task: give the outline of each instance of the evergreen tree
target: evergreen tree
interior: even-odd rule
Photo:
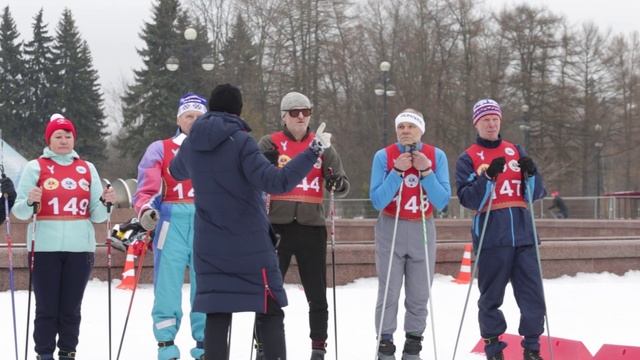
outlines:
[[[106,135],[101,93],[99,88],[97,71],[93,68],[92,59],[88,45],[85,40],[82,40],[70,10],[66,8],[57,27],[55,41],[53,49],[53,58],[55,65],[55,73],[52,87],[56,94],[53,106],[57,111],[63,114],[74,122],[78,136],[76,143],[76,149],[81,156],[98,163],[106,159],[104,152],[106,147],[105,137]]]
[[[133,84],[129,86],[123,98],[123,126],[118,138],[117,147],[122,154],[138,158],[152,141],[169,137],[175,132],[177,103],[181,95],[189,91],[196,92],[202,95],[212,86],[206,83],[207,77],[199,64],[210,48],[204,27],[198,24],[194,26],[198,33],[196,40],[187,42],[183,36],[184,31],[190,23],[188,16],[181,8],[178,0],[160,0],[154,5],[152,21],[145,24],[141,36],[146,46],[137,52],[143,59],[143,68],[134,72],[135,79]],[[165,66],[167,59],[172,56],[176,56],[181,64],[176,72],[168,71]]]
[[[24,77],[24,60],[22,57],[22,42],[18,40],[19,35],[14,21],[7,5],[4,9],[0,25],[0,126],[3,130],[3,136],[9,144],[13,146],[20,152],[24,151],[25,136],[24,113],[26,98],[24,94],[23,75]]]
[[[220,71],[222,82],[229,82],[242,88],[244,101],[243,116],[250,124],[256,135],[263,134],[266,130],[266,123],[265,119],[266,111],[264,104],[261,100],[261,71],[257,61],[257,50],[252,41],[252,37],[249,29],[243,17],[238,14],[230,36],[225,42],[221,51],[222,63]]]
[[[51,114],[59,111],[52,106],[55,99],[55,93],[52,85],[54,73],[53,54],[52,49],[53,37],[48,34],[47,25],[43,23],[43,10],[41,9],[34,18],[33,29],[33,39],[24,46],[24,52],[26,63],[25,83],[28,102],[26,107],[25,126],[36,131],[43,129]],[[25,150],[24,155],[28,158],[32,158],[36,156],[41,152],[43,142],[31,140]]]

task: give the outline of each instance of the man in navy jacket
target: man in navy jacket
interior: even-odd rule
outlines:
[[[478,284],[481,294],[478,302],[480,331],[485,343],[485,352],[488,360],[502,360],[506,344],[497,338],[506,331],[506,322],[501,308],[507,283],[511,282],[521,314],[519,332],[523,336],[524,360],[541,360],[539,353],[539,337],[543,333],[545,308],[540,270],[538,264],[532,220],[527,206],[529,199],[534,200],[544,197],[546,193],[541,178],[533,161],[520,146],[507,142],[500,137],[501,109],[498,103],[490,99],[484,99],[475,104],[473,111],[473,124],[478,133],[476,143],[467,148],[457,160],[456,171],[457,192],[461,205],[477,212],[473,220],[472,234],[478,269]],[[479,240],[486,215],[489,216],[482,245]],[[488,210],[489,197],[494,197]]]
[[[170,167],[171,174],[178,180],[191,179],[195,194],[195,208],[194,264],[198,283],[193,309],[207,314],[205,333],[205,354],[207,360],[226,360],[228,351],[226,340],[233,312],[256,312],[256,330],[263,340],[264,360],[286,360],[286,355],[282,307],[288,305],[273,241],[273,234],[262,197],[262,192],[281,193],[289,191],[301,181],[315,163],[324,150],[330,146],[330,134],[323,132],[323,123],[309,147],[280,169],[272,165],[260,151],[256,142],[249,134],[250,128],[241,117],[242,99],[239,88],[228,84],[216,86],[209,101],[209,112],[197,119]]]

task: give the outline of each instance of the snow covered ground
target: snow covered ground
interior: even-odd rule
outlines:
[[[549,310],[551,336],[581,340],[594,355],[604,343],[640,346],[640,271],[631,271],[623,276],[608,274],[580,274],[574,277],[564,277],[545,281],[545,289]],[[346,360],[373,359],[375,348],[373,318],[376,288],[376,280],[368,277],[337,288],[339,349],[339,358]],[[468,285],[456,285],[449,276],[437,275],[434,282],[433,303],[435,315],[436,345],[439,359],[451,359]],[[89,283],[84,302],[78,358],[86,360],[107,360],[107,290],[105,282],[94,280]],[[151,285],[142,285],[137,291],[120,360],[155,359],[156,347],[151,328],[150,312],[153,300]],[[309,348],[306,301],[299,285],[286,285],[290,304],[285,310],[288,360],[305,360],[309,358]],[[476,313],[477,289],[474,283],[456,358],[460,360],[479,360],[485,357],[469,353],[479,338]],[[252,314],[235,314],[233,324],[231,360],[249,359],[253,318]],[[2,292],[0,296],[0,307],[3,321],[0,325],[0,346],[6,359],[14,359],[10,292]],[[116,354],[131,292],[114,288],[120,281],[114,279],[113,298],[113,360]],[[16,308],[18,315],[19,358],[23,359],[27,297],[26,291],[17,291],[16,296]],[[503,308],[509,323],[508,333],[517,334],[518,311],[509,289]],[[176,342],[180,346],[184,359],[188,359],[188,350],[192,345],[186,316]],[[428,323],[422,355],[426,359],[434,359],[431,330],[431,323]],[[328,359],[334,359],[333,313],[330,313]],[[404,334],[402,328],[403,316],[399,316],[396,342],[401,348]],[[187,309],[188,290],[186,286],[183,290],[184,309]],[[332,289],[328,289],[328,296],[332,312]],[[34,358],[32,338],[30,341],[30,359]]]

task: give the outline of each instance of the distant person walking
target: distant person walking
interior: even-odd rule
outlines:
[[[560,196],[559,191],[555,191],[551,193],[553,199],[552,206],[548,208],[552,213],[555,218],[561,219],[565,219],[569,217],[568,209],[565,202]]]

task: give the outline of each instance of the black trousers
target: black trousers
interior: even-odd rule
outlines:
[[[271,298],[268,299],[267,313],[256,313],[255,327],[256,334],[262,344],[264,360],[286,360],[286,348],[283,318],[284,320],[284,313],[279,305]],[[229,351],[227,342],[229,329],[232,319],[232,313],[207,313],[205,332],[205,342],[204,347],[207,360],[227,360]]]
[[[327,244],[327,231],[325,226],[313,226],[303,225],[295,222],[288,224],[273,224],[274,229],[281,237],[278,249],[279,264],[282,275],[285,276],[290,264],[292,256],[296,257],[300,277],[309,307],[310,338],[314,340],[325,341],[327,337],[328,319],[328,308],[326,292],[326,266]]]
[[[81,305],[85,289],[91,273],[94,262],[94,252],[36,252],[34,258],[33,286],[35,297],[35,317],[33,334],[36,354],[53,354],[56,347],[56,335],[57,337],[57,347],[63,351],[75,352],[78,342],[81,318]]]

